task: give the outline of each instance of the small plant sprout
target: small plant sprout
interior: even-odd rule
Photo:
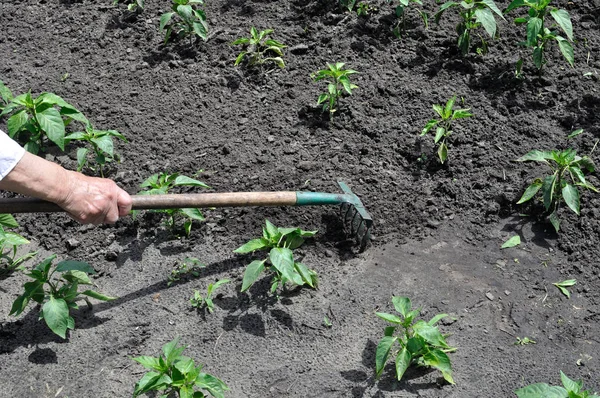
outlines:
[[[525,337],[521,339],[520,337],[516,337],[516,339],[517,341],[513,344],[518,345],[523,345],[536,344],[536,341],[527,337]]]
[[[521,240],[519,235],[516,235],[511,237],[502,244],[501,249],[509,248],[517,246],[521,244]]]
[[[65,127],[75,120],[88,126],[89,122],[85,116],[74,107],[55,94],[46,92],[42,93],[35,99],[30,92],[13,98],[4,108],[0,114],[0,118],[11,115],[7,120],[8,135],[14,139],[24,138],[25,142],[24,146],[27,151],[37,155],[43,147],[46,139],[56,144],[61,150],[65,150]]]
[[[94,155],[94,161],[90,161],[88,155],[91,149],[87,148],[79,148],[77,152],[77,170],[82,171],[84,167],[88,166],[92,171],[98,173],[104,178],[104,170],[103,168],[106,164],[115,160],[120,161],[119,155],[114,152],[113,136],[126,142],[126,138],[116,130],[97,130],[93,128],[91,124],[87,124],[84,132],[76,132],[65,136],[65,143],[69,143],[72,141],[80,141],[88,143],[92,148]]]
[[[248,60],[248,66],[262,65],[267,62],[273,62],[281,68],[285,67],[283,59],[283,49],[287,46],[275,40],[266,38],[274,31],[271,29],[263,30],[259,33],[255,27],[252,27],[250,31],[250,38],[240,38],[231,43],[234,45],[241,45],[245,46],[245,50],[238,55],[235,62],[235,66],[238,66],[246,57]]]
[[[168,278],[167,285],[170,286],[174,283],[178,282],[186,275],[190,275],[197,278],[200,274],[200,269],[206,267],[206,265],[196,258],[189,257],[184,259],[181,263],[176,265],[174,269],[171,272]]]
[[[145,6],[145,0],[126,0],[128,10],[130,11],[143,10]],[[116,5],[122,0],[114,0],[112,5]]]
[[[202,371],[202,366],[196,366],[194,360],[188,357],[181,355],[187,347],[178,345],[180,338],[176,338],[163,346],[163,353],[158,357],[142,356],[131,358],[149,370],[136,384],[133,395],[134,398],[152,391],[158,391],[165,392],[159,396],[163,398],[174,396],[182,398],[202,398],[210,396],[217,398],[224,398],[224,393],[230,389],[219,379]]]
[[[410,9],[410,3],[415,4],[421,6],[423,5],[421,0],[398,0],[399,4],[396,6],[395,11],[396,17],[398,18],[398,22],[393,29],[393,33],[397,38],[401,38],[406,31],[406,15]],[[421,18],[422,19],[426,29],[428,28],[429,17],[428,13],[419,9],[415,7],[414,9]]]
[[[0,80],[0,112],[4,111],[5,106],[9,104],[13,99],[13,95],[10,89],[5,85],[3,81]]]
[[[600,396],[589,391],[583,389],[583,380],[573,381],[561,371],[561,379],[563,386],[551,386],[545,383],[537,383],[519,389],[514,392],[518,398],[600,398]]]
[[[265,259],[252,261],[247,267],[244,274],[241,292],[246,291],[254,284],[263,271],[270,271],[274,273],[271,285],[271,293],[275,292],[279,286],[285,287],[286,283],[290,283],[294,285],[307,285],[313,288],[317,288],[318,280],[316,272],[309,269],[303,264],[295,260],[293,250],[304,244],[304,238],[315,236],[317,231],[304,231],[298,228],[278,228],[267,220],[263,230],[263,237],[251,240],[234,251],[239,254],[251,253],[258,250],[269,250],[269,254]]]
[[[176,187],[194,187],[211,188],[203,182],[177,173],[171,174],[164,172],[159,174],[154,174],[144,181],[139,187],[146,189],[138,193],[144,195],[151,195],[166,194]],[[176,218],[179,216],[185,218],[184,224],[184,228],[186,236],[190,235],[193,220],[202,221],[205,219],[200,210],[195,208],[187,208],[183,209],[152,210],[153,212],[166,213],[167,219],[164,224],[173,231],[176,229]]]
[[[310,76],[315,82],[326,79],[328,86],[328,92],[320,95],[317,100],[317,105],[323,104],[323,112],[329,111],[330,121],[333,121],[334,112],[336,112],[339,105],[339,98],[342,96],[343,90],[350,95],[352,94],[352,90],[358,88],[358,86],[350,82],[349,75],[357,73],[357,71],[349,69],[343,69],[345,63],[339,63],[331,64],[327,63],[328,69],[320,70]]]
[[[190,301],[191,306],[199,310],[205,308],[206,308],[210,314],[214,311],[214,304],[212,298],[214,292],[222,285],[231,282],[227,279],[223,279],[208,285],[207,291],[204,297],[199,290],[195,290],[193,295]]]
[[[471,46],[471,42],[472,32],[481,26],[493,40],[496,36],[497,32],[497,25],[494,13],[498,15],[500,18],[504,19],[502,13],[495,4],[493,0],[466,0],[459,2],[449,1],[443,4],[434,17],[437,24],[443,13],[448,9],[454,7],[459,7],[459,14],[462,19],[460,23],[455,27],[458,34],[458,46],[463,55],[469,53]],[[484,38],[478,34],[482,45],[476,49],[478,54],[486,54],[488,51],[488,45]]]
[[[461,109],[453,110],[456,97],[454,96],[448,100],[445,106],[436,104],[432,107],[440,117],[439,119],[432,119],[427,122],[420,135],[423,136],[435,127],[436,134],[433,142],[438,145],[438,156],[442,164],[446,161],[448,149],[447,141],[452,133],[452,122],[457,119],[468,118],[472,116],[468,109]]]
[[[385,328],[384,336],[378,344],[376,351],[376,378],[380,377],[389,358],[394,358],[397,379],[400,381],[405,372],[412,363],[421,366],[429,366],[440,370],[445,380],[449,383],[454,384],[450,360],[447,354],[457,350],[446,343],[445,338],[435,325],[441,319],[448,316],[447,314],[439,314],[435,316],[428,322],[414,319],[419,315],[420,310],[412,308],[412,304],[409,298],[394,296],[392,302],[396,310],[401,316],[381,312],[377,312],[376,315],[394,325]],[[397,351],[391,349],[398,343],[399,347]]]
[[[519,7],[528,7],[527,15],[523,17],[518,17],[514,20],[517,25],[525,24],[527,32],[527,40],[518,44],[528,47],[533,49],[533,61],[540,74],[547,61],[544,53],[549,49],[550,45],[553,41],[557,42],[560,50],[567,62],[573,67],[574,65],[574,57],[573,48],[570,42],[574,42],[573,29],[569,14],[566,10],[548,6],[551,0],[513,0],[504,12],[505,14]],[[549,13],[557,24],[548,27],[546,18]],[[567,39],[559,35],[558,27],[567,35]],[[519,71],[522,68],[518,66]]]
[[[566,288],[574,286],[576,284],[576,280],[574,279],[569,279],[571,280],[566,280],[561,282],[553,283],[553,285],[557,287],[561,292],[564,295],[568,298],[570,298],[570,293],[568,289]]]
[[[77,300],[84,299],[89,307],[92,306],[88,299],[90,297],[107,302],[115,299],[92,290],[78,291],[79,285],[93,285],[88,275],[97,273],[88,263],[69,260],[62,261],[53,266],[56,255],[52,255],[41,262],[27,274],[34,281],[26,282],[23,286],[26,291],[14,301],[9,315],[20,316],[31,300],[41,305],[40,316],[54,333],[65,339],[67,329],[73,330],[75,326],[74,320],[68,312],[72,309],[78,309]],[[55,273],[60,273],[60,277],[55,277]]]
[[[541,190],[545,209],[549,214],[549,219],[557,232],[559,231],[560,223],[558,212],[560,205],[563,200],[574,213],[580,216],[580,194],[578,187],[596,192],[597,189],[586,181],[583,170],[594,172],[595,167],[591,159],[587,156],[579,157],[574,149],[568,149],[561,151],[556,150],[548,151],[533,150],[516,161],[534,161],[544,163],[550,167],[552,174],[541,178],[536,178],[527,188],[517,204],[525,203],[530,200]]]
[[[164,42],[166,44],[174,33],[178,37],[190,36],[190,44],[193,44],[193,37],[197,36],[206,41],[208,32],[208,25],[206,21],[205,11],[197,7],[204,4],[204,0],[172,0],[172,11],[163,14],[160,19],[159,29],[164,32],[165,37]]]
[[[17,251],[19,247],[30,243],[29,241],[19,234],[5,230],[5,228],[17,228],[18,224],[12,215],[8,214],[0,214],[0,278],[8,275],[16,269],[20,268],[22,263],[34,257],[38,252],[29,252],[17,258]]]

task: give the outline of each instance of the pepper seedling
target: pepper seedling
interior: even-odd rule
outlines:
[[[240,38],[231,43],[234,45],[241,45],[245,46],[245,50],[238,55],[235,61],[234,65],[237,66],[242,62],[244,58],[248,58],[248,66],[261,65],[271,61],[281,68],[285,67],[283,59],[283,53],[282,49],[286,47],[284,44],[272,39],[267,38],[270,34],[274,32],[273,29],[269,29],[263,30],[259,33],[255,27],[250,27],[250,38]],[[268,54],[273,54],[276,56],[271,56]]]
[[[6,231],[5,228],[18,228],[18,224],[12,215],[8,214],[0,214],[0,278],[8,275],[15,270],[21,267],[23,263],[37,255],[37,252],[28,252],[17,258],[17,251],[19,247],[31,243],[22,236],[14,232]]]
[[[267,220],[263,230],[263,237],[251,240],[234,251],[235,253],[242,254],[252,253],[258,250],[269,250],[269,254],[265,259],[252,261],[246,268],[243,279],[241,292],[245,292],[254,284],[263,271],[269,271],[274,273],[271,285],[271,293],[275,292],[279,286],[285,287],[286,283],[297,285],[307,285],[313,288],[317,288],[318,280],[316,272],[309,269],[303,264],[295,260],[293,251],[304,243],[305,238],[314,236],[317,231],[304,231],[298,228],[278,228]]]
[[[190,301],[190,305],[195,308],[199,310],[206,308],[210,314],[214,311],[214,304],[212,298],[214,292],[222,285],[231,282],[227,279],[223,279],[216,282],[208,284],[206,295],[202,295],[202,294],[199,290],[195,290],[193,295]]]
[[[600,398],[600,395],[595,394],[590,391],[583,390],[583,380],[573,381],[561,371],[561,381],[564,386],[551,386],[545,383],[537,383],[519,389],[514,392],[518,398]]]
[[[88,263],[70,260],[61,261],[54,266],[52,265],[57,255],[52,255],[41,262],[26,275],[34,280],[23,284],[25,292],[13,302],[9,315],[20,316],[31,300],[41,305],[40,314],[40,319],[44,319],[48,327],[61,338],[65,339],[67,330],[75,327],[74,319],[70,315],[70,309],[79,309],[76,300],[84,299],[90,309],[92,305],[87,297],[91,297],[103,301],[108,301],[117,299],[89,289],[81,292],[77,291],[80,285],[93,285],[88,275],[97,273]],[[60,273],[60,277],[55,277],[56,273]]]
[[[206,41],[208,37],[208,25],[206,21],[205,11],[197,7],[204,4],[204,0],[172,0],[172,11],[163,14],[160,19],[159,27],[160,31],[164,31],[165,38],[163,43],[166,44],[174,33],[178,37],[190,36],[190,45],[195,35]]]
[[[320,70],[310,76],[316,82],[326,79],[329,87],[327,93],[320,94],[317,100],[317,105],[323,104],[323,112],[329,111],[330,121],[333,121],[333,116],[339,105],[339,99],[345,90],[350,95],[352,94],[352,90],[358,88],[358,86],[350,82],[349,75],[358,73],[357,71],[349,69],[343,69],[345,63],[337,63],[333,64],[327,63],[328,69]]]
[[[79,148],[77,152],[77,170],[81,172],[86,165],[91,171],[98,172],[104,178],[103,167],[108,163],[114,161],[120,161],[119,155],[114,152],[113,136],[127,142],[126,138],[122,134],[115,130],[95,130],[91,124],[87,124],[84,132],[76,132],[68,135],[64,138],[66,145],[72,141],[80,141],[88,143],[91,146],[95,156],[93,161],[90,160],[88,155],[90,151],[89,148]]]
[[[188,357],[181,355],[187,347],[178,345],[180,338],[176,338],[163,346],[163,353],[159,357],[143,356],[132,358],[132,359],[151,371],[144,374],[142,378],[136,383],[133,394],[134,398],[152,391],[165,391],[160,397],[165,398],[174,394],[181,398],[202,398],[206,397],[203,390],[215,398],[224,398],[224,392],[230,390],[225,383],[212,375],[202,372],[202,365],[196,366],[194,360]]]
[[[448,149],[447,141],[452,133],[452,122],[455,120],[471,117],[473,115],[468,111],[471,109],[461,109],[453,110],[456,97],[456,95],[448,100],[445,106],[434,104],[433,108],[440,117],[440,119],[430,119],[419,135],[423,136],[436,126],[436,134],[433,142],[438,145],[438,156],[442,164],[446,161]]]
[[[399,382],[410,365],[429,366],[440,370],[445,380],[450,384],[454,384],[450,360],[447,353],[454,352],[457,348],[450,347],[446,342],[445,338],[435,325],[438,321],[449,315],[445,314],[438,314],[429,321],[415,320],[421,311],[412,307],[411,299],[404,297],[395,296],[391,298],[395,309],[401,316],[377,311],[376,315],[394,325],[385,328],[384,336],[378,344],[376,351],[376,378],[380,377],[389,358],[395,358],[395,366],[397,379]],[[391,352],[396,342],[399,346],[398,352]]]
[[[140,188],[149,188],[138,193],[141,195],[147,195],[168,194],[174,187],[194,187],[211,188],[203,182],[177,173],[169,174],[165,172],[153,175],[146,179],[140,186]],[[179,215],[184,218],[184,228],[186,236],[190,235],[193,220],[204,221],[205,217],[199,209],[195,208],[186,208],[182,209],[150,210],[153,212],[163,213],[167,214],[167,219],[164,224],[173,231],[176,229],[176,219]]]

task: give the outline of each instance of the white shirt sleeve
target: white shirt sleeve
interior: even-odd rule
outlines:
[[[9,174],[21,159],[26,151],[21,146],[2,131],[0,129],[0,181]]]

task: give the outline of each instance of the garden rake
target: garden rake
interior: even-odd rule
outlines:
[[[236,192],[189,194],[141,195],[132,195],[132,210],[149,210],[187,208],[206,208],[229,207],[262,206],[299,206],[322,205],[340,205],[340,213],[346,232],[355,237],[359,250],[363,251],[371,240],[372,218],[357,195],[353,193],[345,182],[337,181],[343,193],[331,193],[300,191],[259,192]],[[64,210],[54,203],[32,198],[14,198],[8,199],[0,198],[0,213],[64,212]]]

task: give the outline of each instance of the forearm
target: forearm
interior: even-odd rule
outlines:
[[[56,164],[35,155],[25,152],[22,158],[12,170],[0,182],[0,190],[6,190],[46,200],[57,203],[63,202],[68,195],[70,189],[69,184],[68,171]]]

